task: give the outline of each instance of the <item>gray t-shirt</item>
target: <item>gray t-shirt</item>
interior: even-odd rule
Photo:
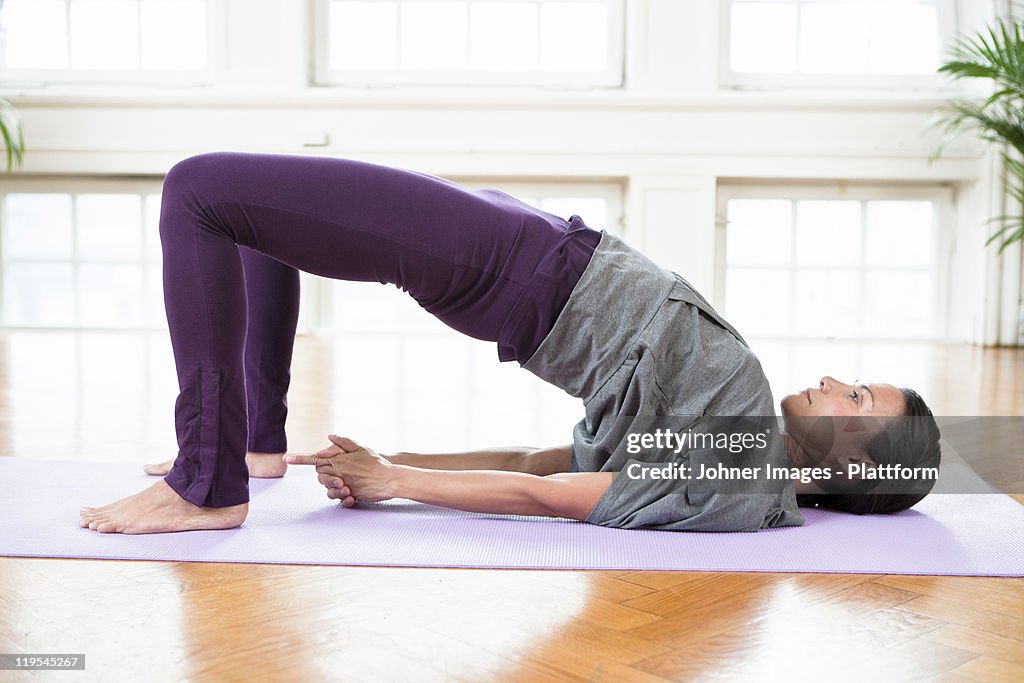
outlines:
[[[613,235],[606,232],[553,328],[523,368],[584,401],[586,417],[573,428],[572,471],[611,471],[619,474],[585,521],[611,527],[706,531],[754,531],[760,528],[803,524],[791,481],[760,476],[748,480],[724,482],[692,478],[704,466],[719,464],[788,467],[775,417],[774,401],[760,364],[740,335],[680,276],[657,265]],[[765,434],[758,446],[735,453],[700,442],[699,446],[645,447],[639,435],[669,430],[678,436],[690,432],[721,433],[724,424],[732,431],[754,424],[747,432]],[[655,468],[666,471],[665,465],[688,468],[692,477],[651,479],[641,472]]]

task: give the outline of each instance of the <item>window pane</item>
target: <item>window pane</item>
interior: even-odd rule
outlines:
[[[380,331],[427,331],[436,332],[449,330],[446,326],[421,308],[413,298],[389,284],[335,281],[330,282],[332,307],[331,323],[333,328],[357,331],[372,329]]]
[[[3,226],[3,252],[5,260],[20,259],[61,260],[70,259],[73,252],[71,196],[66,194],[8,194],[5,201],[6,208]]]
[[[936,0],[804,0],[800,2],[756,2],[752,0],[733,0],[731,16],[730,63],[732,71],[758,73],[855,74],[933,74],[941,62],[939,14]],[[792,53],[794,45],[798,46],[797,60]]]
[[[133,69],[139,68],[137,3],[132,0],[79,0],[71,3],[71,67],[79,69],[108,69],[112,70]]]
[[[144,283],[142,266],[114,265],[80,265],[78,281],[81,311],[80,319],[81,325],[95,327],[134,327],[143,325],[143,311]]]
[[[890,74],[919,74],[934,73],[939,65],[939,30],[936,6],[927,4],[890,3],[872,6],[870,69],[871,73]]]
[[[396,306],[397,296],[395,292],[389,292],[387,287],[378,283],[339,281],[330,281],[332,312],[331,319],[335,327],[341,329],[368,329],[392,331],[399,328],[398,312]]]
[[[938,209],[934,201],[908,200],[795,200],[797,214],[793,245],[795,259],[791,266],[780,254],[777,269],[765,267],[780,237],[768,238],[758,233],[770,212],[764,199],[731,199],[728,204],[730,221],[727,229],[726,316],[751,321],[751,331],[739,326],[740,331],[752,337],[763,335],[863,338],[928,338],[937,336],[942,318],[935,299],[940,236],[934,214]],[[774,326],[766,307],[790,314],[793,326],[783,325],[783,318]],[[792,277],[792,302],[776,293],[789,290],[775,278]],[[782,206],[787,200],[771,200]],[[771,302],[763,295],[771,290]]]
[[[867,71],[869,39],[869,7],[862,3],[854,4],[849,3],[802,5],[800,20],[800,61],[801,71],[807,73],[863,73]]]
[[[163,298],[162,269],[161,264],[149,264],[145,267],[145,284],[146,288],[144,306],[144,319],[141,324],[153,328],[167,328],[167,323]]]
[[[865,328],[867,334],[890,337],[929,337],[935,334],[933,303],[934,282],[930,274],[919,272],[891,271],[870,271],[867,278],[866,291]]]
[[[84,260],[117,261],[139,261],[142,257],[141,196],[135,195],[98,194],[94,195],[82,194],[77,199],[77,216],[79,255]]]
[[[5,324],[13,326],[73,326],[74,319],[75,286],[73,268],[70,264],[10,264],[5,267],[4,280],[4,304]]]
[[[145,205],[144,252],[146,261],[161,263],[162,255],[159,231],[159,221],[161,201],[161,194],[152,194],[145,197]]]
[[[204,0],[162,0],[158,2],[149,0],[140,4],[142,33],[141,50],[141,64],[143,69],[160,70],[199,70],[207,67],[207,42],[206,9]]]
[[[794,320],[794,330],[797,334],[813,336],[856,336],[860,335],[860,307],[861,287],[860,274],[858,270],[831,269],[827,270],[802,270],[797,272]]]
[[[789,333],[790,274],[788,270],[749,268],[735,268],[728,271],[726,277],[726,299],[725,316],[743,336],[781,336]]]
[[[329,21],[329,62],[332,69],[388,69],[397,67],[397,27],[398,15],[396,2],[364,2],[338,2],[330,4]]]
[[[796,250],[797,264],[809,266],[840,265],[858,265],[861,259],[861,228],[860,203],[855,201],[808,201],[797,201],[797,231]]]
[[[401,67],[409,69],[453,69],[464,68],[466,64],[466,5],[462,2],[417,2],[402,4],[401,9]]]
[[[0,62],[0,66],[14,69],[22,68],[60,69],[68,67],[66,11],[64,0],[5,0],[0,14],[7,32],[6,62]]]
[[[470,24],[471,36],[471,66],[475,69],[519,70],[536,68],[538,43],[537,6],[532,4],[497,2],[472,3]]]
[[[728,223],[726,237],[726,259],[728,265],[788,265],[791,260],[792,202],[787,200],[737,199],[728,202]]]
[[[611,11],[611,0],[402,0],[374,2],[367,0],[335,0],[328,5],[328,51],[330,68],[336,71],[399,70],[417,75],[381,75],[381,82],[442,83],[464,83],[459,72],[476,72],[465,82],[486,83],[489,74],[500,83],[550,83],[550,79],[529,72],[562,72],[580,75],[567,81],[577,85],[586,74],[603,74],[610,68],[609,57],[613,41],[612,22],[621,22],[621,16]],[[341,84],[350,79],[340,74],[331,77]],[[497,72],[515,73],[513,78]]]
[[[889,266],[930,267],[935,259],[935,231],[932,203],[915,201],[875,201],[867,203],[867,265],[872,266]]]
[[[795,45],[797,40],[797,10],[795,5],[780,3],[748,3],[736,2],[731,9],[730,65],[733,71],[762,73],[771,72],[793,72],[796,67]]]
[[[601,71],[607,67],[609,47],[608,42],[609,26],[608,6],[604,3],[543,2],[541,6],[541,66],[546,69],[572,71]],[[586,40],[580,40],[578,36],[587,36]]]

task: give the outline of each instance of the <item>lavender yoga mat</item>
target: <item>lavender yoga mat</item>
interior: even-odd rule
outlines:
[[[77,510],[83,504],[104,504],[151,484],[138,465],[0,458],[0,478],[6,503],[0,519],[0,556],[57,557],[217,562],[504,568],[809,572],[1024,576],[1024,508],[1007,496],[989,493],[931,495],[912,510],[894,515],[861,517],[812,509],[805,510],[806,526],[749,533],[721,534],[609,529],[572,521],[465,513],[398,500],[344,510],[328,499],[308,469],[295,467],[281,480],[253,480],[249,520],[239,529],[137,536],[105,535],[79,528]]]

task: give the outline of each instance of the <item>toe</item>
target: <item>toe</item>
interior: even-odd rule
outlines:
[[[174,461],[173,459],[157,463],[151,463],[144,465],[143,469],[146,474],[154,476],[162,476],[167,474],[173,465]]]

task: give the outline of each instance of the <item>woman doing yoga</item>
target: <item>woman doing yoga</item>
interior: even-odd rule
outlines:
[[[167,476],[140,492],[104,507],[82,507],[80,525],[102,532],[143,533],[236,527],[247,517],[249,476],[281,476],[287,463],[314,465],[329,497],[345,505],[397,497],[470,511],[558,516],[609,526],[689,530],[745,530],[801,524],[797,494],[815,503],[859,513],[902,510],[924,497],[934,482],[924,479],[879,484],[872,474],[886,466],[938,465],[938,429],[917,393],[886,384],[848,385],[829,377],[781,402],[785,431],[773,427],[775,405],[761,367],[741,336],[680,276],[657,266],[612,234],[591,230],[577,215],[566,221],[493,190],[471,191],[433,176],[346,160],[282,155],[208,153],[182,160],[165,177],[160,220],[165,303],[180,391],[174,409],[179,454],[172,464],[147,470]],[[395,284],[450,327],[475,338],[497,342],[497,354],[584,401],[585,416],[573,429],[572,446],[426,455],[406,453],[385,456],[333,434],[330,446],[313,455],[282,455],[300,270],[330,278]],[[757,465],[782,476],[760,476],[728,490],[696,477],[661,477],[668,467],[702,469],[723,465]],[[736,451],[683,437],[721,432],[753,438]],[[799,475],[813,469],[829,476],[812,478]]]

